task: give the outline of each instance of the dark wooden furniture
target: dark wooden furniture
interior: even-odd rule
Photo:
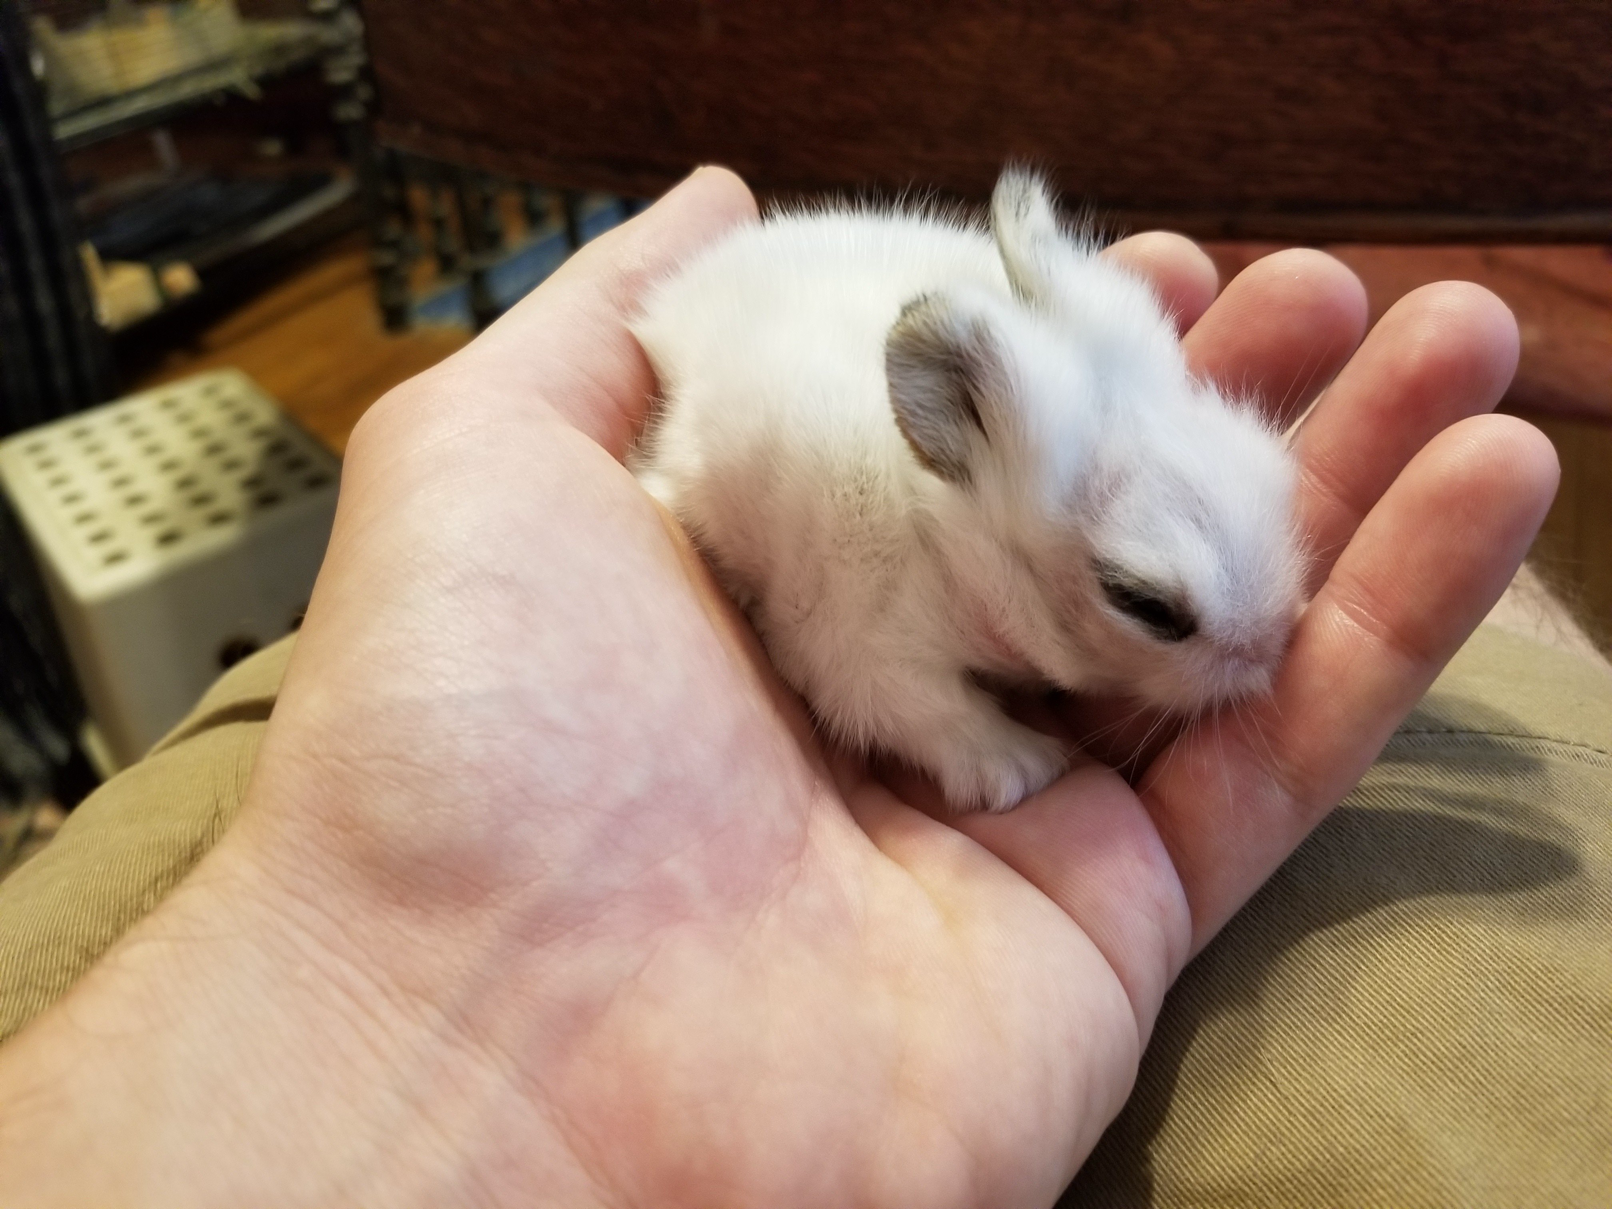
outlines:
[[[653,196],[699,162],[725,162],[765,193],[918,186],[979,199],[1007,157],[1048,166],[1068,195],[1095,204],[1114,226],[1169,226],[1202,237],[1296,240],[1604,240],[1612,237],[1612,6],[1602,0],[1362,0],[1344,5],[1292,0],[692,0],[366,0],[385,140],[408,151],[554,184]]]

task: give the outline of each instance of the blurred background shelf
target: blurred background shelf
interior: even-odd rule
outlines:
[[[173,351],[193,344],[202,330],[363,226],[374,152],[366,134],[367,91],[361,21],[348,0],[0,0],[0,282],[0,437],[105,403],[147,378]],[[64,659],[58,620],[43,600],[37,567],[0,508],[0,806],[48,797],[69,808],[95,781],[85,764],[85,702]],[[16,840],[13,829],[0,826],[0,850]]]
[[[126,370],[136,369],[153,348],[183,338],[183,317],[226,307],[277,274],[301,254],[357,227],[362,221],[356,183],[350,173],[306,172],[271,178],[233,180],[199,172],[161,187],[141,204],[123,209],[106,228],[90,228],[88,242],[101,257],[137,267],[156,285],[141,311],[100,315],[111,339],[115,361]]]
[[[169,121],[185,111],[233,95],[255,96],[261,85],[296,70],[313,67],[342,43],[329,27],[306,19],[256,20],[242,22],[243,46],[237,56],[158,80],[146,86],[98,100],[77,109],[52,115],[52,133],[63,151],[76,150],[102,140]]]

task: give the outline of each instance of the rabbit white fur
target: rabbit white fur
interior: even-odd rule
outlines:
[[[730,234],[655,288],[634,328],[659,377],[663,400],[632,462],[642,484],[678,517],[757,628],[774,664],[839,742],[887,750],[935,776],[954,809],[1008,809],[1058,776],[1068,758],[1060,743],[1010,719],[973,674],[1087,690],[1116,690],[1186,713],[1267,688],[1298,608],[1300,561],[1290,510],[1295,470],[1281,438],[1254,413],[1189,375],[1173,326],[1149,286],[1062,229],[1040,179],[1010,169],[995,188],[990,232],[951,215],[842,209],[782,214]]]

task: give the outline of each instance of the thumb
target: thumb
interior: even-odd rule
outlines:
[[[626,325],[648,289],[689,257],[733,227],[757,219],[757,204],[738,175],[719,167],[701,167],[634,219],[588,243],[537,290],[528,295],[442,368],[475,384],[474,398],[465,404],[479,409],[527,411],[540,400],[619,459],[642,423],[655,379],[646,358]]]

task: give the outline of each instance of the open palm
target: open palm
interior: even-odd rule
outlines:
[[[245,1205],[267,1172],[299,1171],[274,1203],[316,1202],[336,1188],[353,1203],[669,1206],[1035,1206],[1052,1202],[1123,1102],[1166,989],[1185,964],[1347,790],[1509,579],[1542,517],[1556,480],[1549,444],[1520,421],[1488,415],[1515,367],[1516,331],[1504,307],[1475,286],[1431,286],[1403,300],[1361,344],[1365,300],[1348,270],[1317,252],[1287,252],[1256,264],[1220,294],[1203,253],[1173,236],[1140,236],[1111,251],[1151,277],[1179,318],[1196,367],[1289,416],[1330,383],[1297,439],[1315,592],[1270,699],[1202,722],[1136,761],[1140,730],[1109,727],[1090,705],[1043,704],[1046,725],[1101,735],[1088,762],[1011,814],[944,820],[911,775],[819,750],[809,721],[681,535],[619,464],[654,391],[650,371],[623,323],[647,282],[754,209],[732,175],[706,169],[625,228],[600,239],[459,356],[395,392],[367,415],[349,447],[337,530],[238,825],[181,892],[138,933],[148,952],[181,954],[199,919],[249,952],[209,959],[210,1010],[233,1053],[216,1072],[152,1040],[160,1106],[204,1097],[169,1084],[264,1070],[201,1135],[275,1119],[213,1192]],[[140,1172],[154,1190],[200,1142],[151,1125]],[[80,1016],[142,970],[127,956],[78,995]]]

